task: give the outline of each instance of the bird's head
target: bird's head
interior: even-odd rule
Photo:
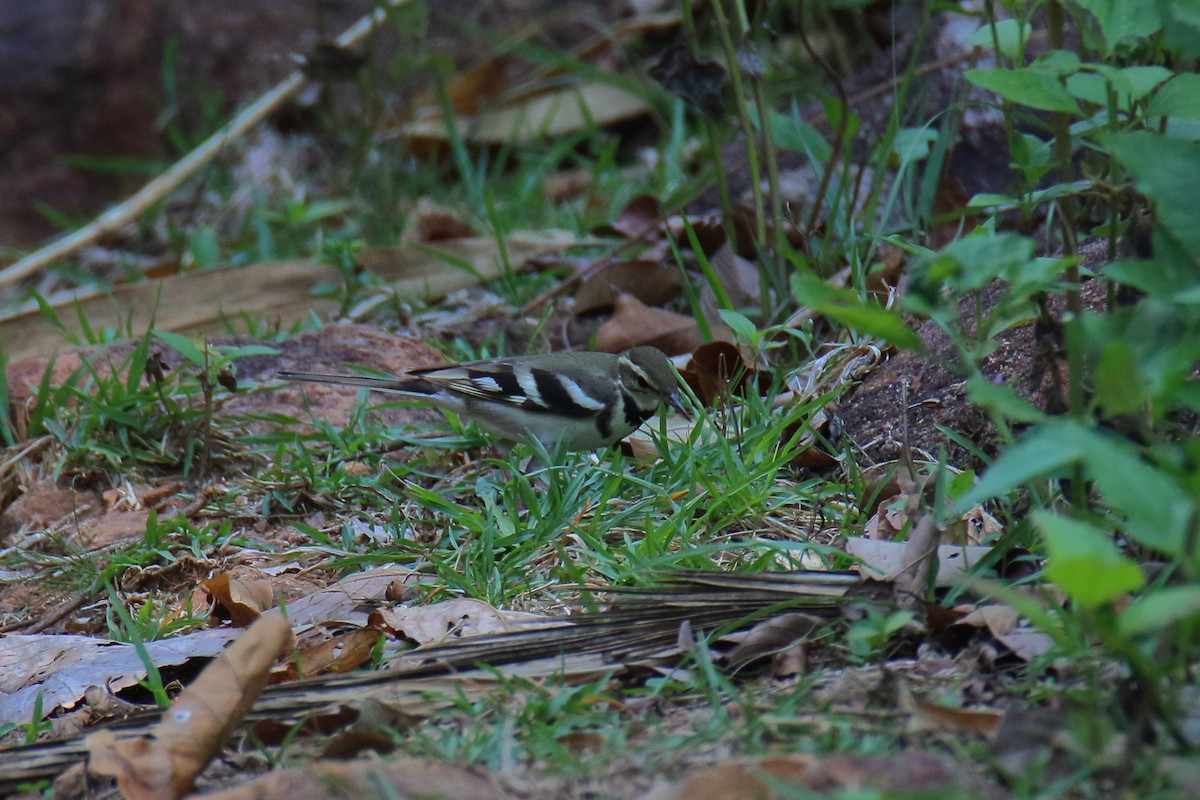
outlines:
[[[662,351],[652,346],[638,346],[630,349],[621,354],[618,367],[621,384],[635,400],[640,408],[648,410],[656,409],[660,403],[666,403],[686,417],[691,416],[681,402],[679,392],[680,385],[678,375],[670,361]]]

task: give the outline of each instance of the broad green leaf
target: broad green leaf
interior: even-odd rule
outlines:
[[[1162,22],[1163,40],[1166,47],[1180,52],[1184,58],[1193,58],[1200,55],[1200,3],[1175,0],[1156,0],[1145,5],[1153,5],[1152,12],[1157,13]]]
[[[938,131],[927,128],[902,128],[897,130],[892,143],[892,154],[901,167],[905,166],[912,162],[927,159],[930,153],[932,144],[938,139]]]
[[[1064,77],[1078,71],[1082,66],[1079,56],[1075,52],[1061,49],[1048,51],[1036,59],[1031,66],[1035,69],[1051,72],[1056,77]]]
[[[1067,91],[1076,98],[1100,106],[1106,106],[1108,99],[1108,91],[1111,83],[1103,76],[1095,72],[1078,72],[1068,77],[1066,83]]]
[[[967,70],[964,74],[965,78],[976,85],[994,92],[1006,100],[1038,110],[1059,111],[1077,114],[1083,113],[1076,101],[1051,71],[1030,67],[1009,70],[1000,69],[980,70]]]
[[[205,363],[205,356],[194,343],[191,338],[171,331],[163,330],[155,330],[154,335],[176,350],[194,365],[202,367]]]
[[[1200,615],[1200,585],[1191,585],[1162,588],[1152,591],[1134,601],[1131,605],[1119,614],[1118,621],[1119,630],[1126,636],[1135,636],[1165,630],[1178,620]]]
[[[1126,519],[1124,526],[1128,536],[1140,543],[1169,555],[1178,556],[1184,553],[1196,505],[1174,477],[1149,463],[1126,441],[1093,432],[1086,444],[1085,473],[1094,481],[1105,503]]]
[[[1067,467],[1082,459],[1089,451],[1093,433],[1075,423],[1054,421],[1035,427],[1004,450],[993,464],[987,468],[978,484],[954,504],[958,513],[964,513],[977,503],[1006,493],[1036,478],[1059,474]]]
[[[967,380],[966,388],[971,401],[979,405],[994,409],[1011,421],[1030,423],[1042,422],[1046,419],[1046,415],[1017,394],[1009,384],[990,381],[979,375],[973,375]]]
[[[748,342],[753,342],[757,339],[758,333],[757,329],[753,322],[742,314],[736,311],[728,309],[719,309],[718,313],[722,319],[736,335]]]
[[[828,160],[832,151],[831,146],[816,129],[801,119],[797,110],[788,116],[776,111],[769,111],[768,116],[775,145],[784,150],[802,154],[822,163]]]
[[[897,312],[884,308],[873,301],[865,301],[852,291],[831,286],[818,277],[795,273],[791,282],[793,294],[799,302],[855,330],[880,339],[899,348],[918,350],[922,348],[922,341]]]
[[[974,32],[968,39],[968,43],[974,46],[989,48],[998,45],[999,51],[1015,63],[1022,61],[1023,47],[1024,43],[1028,41],[1031,31],[1031,25],[1027,22],[1023,23],[1015,19],[1004,19],[991,24],[986,24]]]
[[[1012,206],[1016,204],[1016,199],[1005,195],[993,193],[978,193],[968,200],[967,206],[971,208],[984,208],[998,206]]]
[[[1077,0],[1078,5],[1091,12],[1098,22],[1110,54],[1124,39],[1147,37],[1162,28],[1162,19],[1154,5],[1144,0]]]
[[[1104,346],[1094,376],[1096,398],[1109,415],[1118,415],[1135,411],[1144,401],[1143,383],[1133,351],[1129,346],[1122,342],[1108,341]]]
[[[952,243],[944,248],[917,269],[921,284],[945,285],[958,292],[982,288],[995,279],[1012,273],[1030,260],[1034,249],[1034,242],[1026,237],[1008,233],[996,235],[978,232]]]
[[[1188,73],[1178,75],[1163,85],[1147,104],[1146,115],[1152,117],[1181,117],[1189,119],[1200,119],[1200,74]]]
[[[1103,107],[1107,106],[1109,87],[1115,92],[1117,108],[1129,109],[1135,101],[1140,100],[1157,86],[1170,78],[1173,73],[1165,68],[1157,66],[1138,66],[1119,69],[1105,65],[1092,65],[1093,71],[1082,71],[1069,76],[1067,80],[1067,90],[1076,97]]]
[[[1129,100],[1135,101],[1143,99],[1158,86],[1171,79],[1174,73],[1165,67],[1154,65],[1139,65],[1121,68],[1120,72],[1128,82]]]
[[[1172,139],[1148,132],[1129,132],[1103,136],[1100,141],[1130,172],[1138,189],[1154,202],[1159,221],[1194,258],[1200,257],[1200,225],[1196,224],[1195,204],[1197,180],[1200,175],[1200,144]]]
[[[243,346],[221,346],[217,348],[224,358],[238,358],[256,355],[279,355],[279,349],[265,345],[245,345]]]
[[[1083,521],[1046,512],[1034,512],[1033,519],[1045,538],[1048,558],[1044,573],[1079,605],[1086,608],[1094,608],[1141,586],[1144,582],[1144,575],[1136,563],[1120,553],[1110,533]]]

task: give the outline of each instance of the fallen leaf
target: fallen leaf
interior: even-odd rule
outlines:
[[[119,739],[113,731],[105,730],[91,735],[84,741],[89,753],[89,768],[93,773],[116,777],[119,787],[127,800],[174,800],[189,793],[199,772],[222,748],[266,684],[270,666],[289,646],[292,634],[289,624],[280,617],[263,617],[246,630],[230,647],[219,655],[176,700],[148,735]]]
[[[613,308],[618,298],[625,293],[650,306],[660,306],[678,295],[681,289],[682,279],[679,269],[672,264],[657,260],[648,261],[633,259],[605,265],[585,280],[576,294],[573,311],[578,317]]]
[[[908,543],[870,539],[859,537],[847,537],[845,548],[847,552],[861,560],[858,569],[866,577],[876,580],[891,580],[911,566],[905,562],[905,551]],[[964,577],[972,565],[977,563],[991,551],[992,547],[955,545],[945,544],[937,548],[938,570],[934,585],[941,587],[951,586]]]
[[[659,200],[655,195],[644,194],[631,199],[611,222],[597,227],[593,232],[598,235],[619,236],[632,239],[644,234],[645,230],[658,224],[663,218],[663,211]]]
[[[716,341],[702,344],[693,351],[687,365],[680,371],[681,375],[705,405],[713,406],[730,391],[742,388],[754,376],[754,372],[746,363],[739,349],[729,341]]]
[[[287,678],[311,677],[318,674],[346,672],[363,664],[370,659],[373,648],[380,638],[380,632],[367,628],[360,628],[333,635],[319,642],[298,648],[294,661],[282,675]]]
[[[40,694],[43,718],[58,709],[71,707],[92,686],[104,686],[113,693],[134,685],[146,676],[145,667],[134,645],[96,638],[63,634],[11,634],[0,637],[0,724],[30,722]],[[224,645],[238,634],[238,630],[226,628],[201,630],[163,640],[147,642],[145,647],[153,663],[160,667],[182,664],[194,658],[208,658],[220,653]]]
[[[377,610],[371,613],[371,626],[398,636],[403,636],[422,645],[492,633],[510,632],[518,628],[534,628],[542,625],[557,626],[561,621],[555,618],[524,612],[498,610],[485,602],[469,598],[460,598],[430,605]]]
[[[724,657],[730,667],[736,669],[754,661],[789,649],[798,642],[825,628],[827,621],[815,615],[798,612],[790,612],[772,616],[760,621],[748,630],[722,637],[721,641],[732,641],[737,645]]]
[[[987,605],[970,612],[955,624],[976,627],[986,627],[991,635],[1022,660],[1029,661],[1047,652],[1054,644],[1053,637],[1034,627],[1011,607],[998,605]]]
[[[360,800],[389,800],[393,798],[458,798],[474,800],[512,800],[525,796],[508,793],[491,774],[481,768],[442,761],[427,761],[403,758],[389,761],[362,761],[346,762],[318,761],[299,767],[274,771],[234,788],[205,795],[205,800],[342,800],[349,798]]]
[[[486,109],[472,115],[460,115],[455,118],[456,135],[469,144],[484,145],[520,144],[558,137],[572,132],[615,124],[645,115],[652,109],[644,97],[602,80],[593,80],[515,99],[503,107]],[[402,127],[403,134],[421,151],[450,142],[448,127],[440,108],[428,108],[419,112],[415,119]]]
[[[920,700],[914,702],[912,708],[916,729],[910,732],[915,734],[932,730],[945,731],[957,731],[989,736],[997,731],[1004,716],[1003,712],[991,709],[969,709],[952,707],[926,701]]]
[[[643,796],[641,800],[782,800],[808,792],[828,795],[843,792],[882,794],[910,794],[914,796],[952,796],[982,799],[1002,797],[1000,792],[987,786],[939,756],[920,752],[910,752],[891,755],[833,755],[799,754],[731,760],[706,769],[697,770],[678,782],[657,786]]]
[[[409,568],[399,565],[391,565],[366,570],[349,575],[330,586],[289,602],[287,606],[287,617],[297,629],[314,624],[335,622],[360,627],[367,626],[370,610],[367,601],[381,599],[389,592],[396,592],[400,584],[410,587],[415,586],[426,577]]]
[[[234,577],[226,573],[222,573],[211,578],[201,580],[201,585],[229,614],[234,625],[238,627],[247,627],[266,610],[274,606],[274,591],[269,581],[244,577]]]
[[[620,352],[634,346],[653,345],[670,355],[690,352],[702,343],[698,327],[694,318],[647,306],[628,294],[617,296],[612,317],[597,330],[594,346],[596,350],[607,352]]]

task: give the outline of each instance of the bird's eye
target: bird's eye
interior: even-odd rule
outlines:
[[[651,389],[650,385],[646,378],[642,377],[641,375],[637,375],[636,380],[639,387],[645,389]]]

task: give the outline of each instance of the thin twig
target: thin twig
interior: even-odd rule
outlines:
[[[0,271],[0,287],[16,282],[127,224],[214,159],[223,148],[245,134],[268,116],[306,84],[307,78],[301,70],[295,70],[225,126],[124,202],[110,209],[82,228],[61,237]],[[335,42],[340,47],[350,47],[362,40],[385,18],[387,8],[407,4],[410,0],[385,0],[386,6],[379,7],[353,24]]]

